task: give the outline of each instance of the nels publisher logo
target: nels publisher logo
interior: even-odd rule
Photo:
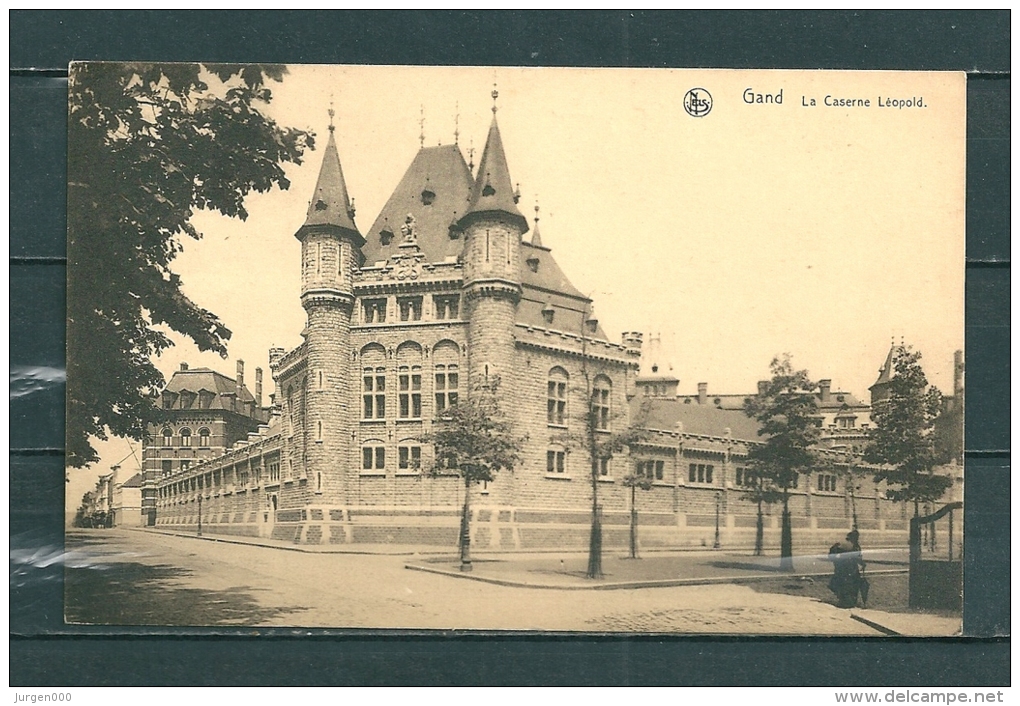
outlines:
[[[684,107],[687,113],[693,117],[704,117],[711,111],[713,103],[711,94],[705,88],[692,88],[686,94],[684,98]]]

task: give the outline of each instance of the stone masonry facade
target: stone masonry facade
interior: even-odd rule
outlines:
[[[216,432],[216,447],[185,446],[179,430],[194,427],[203,410],[181,405],[165,428],[154,427],[145,454],[147,489],[154,498],[155,525],[168,529],[266,537],[304,544],[392,543],[456,547],[465,488],[457,476],[426,474],[433,451],[419,440],[432,431],[441,410],[468,396],[477,382],[498,377],[500,403],[526,441],[520,465],[473,489],[471,536],[476,549],[499,551],[580,548],[587,545],[592,501],[592,465],[579,441],[590,398],[598,408],[599,434],[610,434],[638,422],[651,430],[648,439],[596,468],[606,547],[627,545],[632,493],[622,480],[633,473],[649,477],[652,488],[634,492],[645,547],[752,546],[757,507],[747,500],[746,454],[757,438],[734,402],[655,398],[670,387],[647,375],[640,333],[626,332],[619,343],[609,341],[599,325],[591,301],[571,286],[540,239],[537,214],[532,228],[518,210],[495,117],[481,162],[474,173],[456,146],[422,149],[371,230],[363,235],[355,224],[332,128],[306,221],[296,234],[301,243],[301,301],[307,313],[304,342],[292,350],[272,349],[270,359],[275,391],[268,406],[261,406],[261,370],[256,405],[218,411],[206,426]],[[790,494],[798,546],[825,547],[856,523],[871,546],[906,541],[906,509],[885,499],[882,488],[869,481],[847,484],[849,457],[836,446],[820,450],[832,468],[805,478]],[[766,544],[778,545],[778,507],[765,507]],[[239,377],[232,400],[249,396]],[[183,371],[170,382],[180,388],[187,380]]]

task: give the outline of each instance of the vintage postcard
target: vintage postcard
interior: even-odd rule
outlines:
[[[228,626],[666,633],[954,635],[962,628],[965,75],[956,73],[85,63],[71,66],[69,114],[68,368],[67,623],[90,625]]]

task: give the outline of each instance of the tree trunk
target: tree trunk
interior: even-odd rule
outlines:
[[[763,552],[763,546],[764,524],[762,503],[760,499],[757,504],[756,534],[755,539],[754,556],[762,556]]]
[[[637,559],[637,526],[638,520],[636,506],[636,486],[631,485],[631,506],[630,529],[630,558]]]
[[[791,516],[788,504],[788,494],[784,491],[783,501],[781,539],[780,571],[794,571],[793,560],[792,531]]]
[[[471,483],[465,479],[465,492],[462,513],[460,532],[460,569],[463,573],[472,571],[472,567],[470,551],[470,495]]]
[[[592,579],[600,579],[604,576],[602,568],[602,533],[600,511],[597,494],[598,480],[597,461],[593,459],[592,478],[593,503],[592,508],[592,518],[589,548],[589,559],[586,577]]]

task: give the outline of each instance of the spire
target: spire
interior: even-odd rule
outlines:
[[[510,218],[512,222],[520,228],[522,233],[528,230],[526,219],[517,208],[514,188],[509,173],[498,125],[494,114],[480,162],[467,211],[461,220],[463,225],[473,217],[490,214],[501,214]]]
[[[887,384],[890,382],[895,373],[894,368],[895,359],[897,352],[903,348],[903,344],[897,347],[894,336],[891,342],[890,350],[884,363],[880,369],[878,378],[872,387]]]
[[[541,238],[539,228],[539,206],[536,202],[534,209],[535,213],[534,220],[534,228],[533,228],[530,241],[532,246],[537,247],[542,247]]]
[[[347,190],[336,145],[331,111],[331,122],[328,140],[314,193],[309,206],[305,223],[298,235],[299,239],[306,228],[317,226],[331,226],[343,229],[355,234],[360,245],[363,239],[354,222],[354,208]]]

